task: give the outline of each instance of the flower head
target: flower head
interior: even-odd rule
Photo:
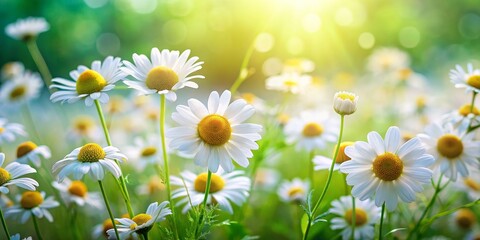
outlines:
[[[404,69],[408,67],[410,63],[410,59],[408,55],[404,52],[396,48],[385,48],[376,49],[368,59],[367,68],[375,75],[381,75],[388,74],[400,69]]]
[[[0,145],[10,142],[14,141],[16,137],[16,135],[24,136],[28,135],[27,134],[23,125],[16,123],[8,123],[8,119],[0,118]]]
[[[16,162],[9,163],[5,168],[2,167],[5,160],[5,154],[0,152],[0,193],[6,194],[10,192],[7,186],[11,186],[13,185],[29,190],[34,190],[39,186],[38,182],[33,179],[29,178],[18,178],[21,176],[31,173],[36,173],[36,170],[29,166],[25,164],[20,164]]]
[[[38,97],[42,89],[43,83],[40,77],[37,73],[33,73],[29,71],[24,71],[24,72],[15,76],[12,80],[5,83],[2,87],[0,91],[0,101],[6,104],[17,106],[20,104],[27,102],[33,99]]]
[[[21,195],[17,196],[18,205],[15,205],[9,208],[5,212],[5,216],[19,219],[20,223],[24,223],[33,215],[38,218],[46,217],[49,222],[53,222],[53,217],[47,209],[53,208],[59,206],[58,202],[54,200],[53,196],[48,197],[46,198],[45,192],[31,191],[26,191]]]
[[[358,98],[359,97],[354,94],[349,92],[341,91],[342,92],[337,92],[334,97],[334,111],[341,115],[349,115],[355,112],[357,108],[357,104]]]
[[[340,148],[334,164],[334,171],[338,170],[340,166],[340,164],[346,161],[351,160],[351,158],[345,154],[345,148],[354,144],[354,142],[345,141],[340,144]],[[330,169],[333,160],[329,158],[322,156],[318,155],[313,158],[314,166],[315,164],[314,170],[321,170]],[[336,150],[336,146],[333,153],[334,154]]]
[[[456,65],[456,69],[452,69],[450,72],[450,79],[453,84],[455,84],[456,89],[457,88],[466,88],[467,93],[468,92],[473,91],[479,93],[480,93],[480,69],[474,69],[472,64],[470,62],[467,66],[467,71],[464,70],[460,65]]]
[[[29,17],[25,19],[19,19],[14,23],[8,24],[5,30],[7,35],[15,39],[24,41],[28,41],[37,37],[40,33],[45,32],[49,30],[49,25],[47,21],[43,18]]]
[[[5,64],[4,64],[1,69],[1,79],[4,80],[8,80],[12,79],[17,76],[23,73],[25,69],[25,66],[20,62],[9,62]]]
[[[280,75],[269,77],[266,81],[266,88],[269,90],[273,90],[285,92],[290,92],[294,94],[298,94],[304,92],[309,85],[310,85],[312,81],[312,77],[308,75],[301,75],[296,72],[288,72]]]
[[[283,181],[279,187],[278,192],[278,194],[282,201],[286,202],[295,203],[302,203],[305,201],[310,190],[310,183],[307,181],[303,181],[298,178],[296,178],[291,181]]]
[[[85,206],[85,205],[94,207],[98,209],[102,208],[102,200],[100,194],[97,192],[88,192],[88,189],[85,183],[77,180],[72,181],[66,177],[61,183],[57,182],[52,183],[53,187],[57,189],[60,193],[63,200],[67,205],[75,204],[79,206]]]
[[[41,156],[46,159],[48,159],[51,157],[51,153],[50,149],[46,146],[45,145],[37,146],[34,142],[30,141],[28,141],[20,144],[17,148],[17,159],[16,161],[20,163],[27,164],[29,161],[33,163],[36,167],[40,167],[41,163],[41,161],[40,156]]]

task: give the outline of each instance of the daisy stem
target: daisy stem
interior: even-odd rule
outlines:
[[[383,234],[382,232],[384,219],[385,211],[385,204],[386,206],[385,201],[382,206],[381,215],[380,221],[379,232],[379,240],[382,240],[383,238]]]
[[[356,219],[356,209],[355,202],[355,198],[352,194],[351,199],[352,197],[352,213],[351,224],[352,222],[351,227],[352,230],[351,235],[351,239],[353,240],[355,239],[355,235]]]
[[[34,61],[38,68],[39,72],[40,72],[45,83],[47,88],[50,92],[50,88],[52,76],[44,59],[42,55],[39,50],[38,46],[34,38],[33,40],[27,41],[26,44],[29,51]]]
[[[39,240],[42,240],[43,239],[40,233],[40,232],[37,220],[34,214],[33,213],[32,211],[32,217],[36,233]]]
[[[311,183],[312,189],[314,189],[315,182],[314,181],[314,168],[313,159],[315,155],[315,153],[313,149],[311,152],[310,150],[309,159],[308,157],[309,165],[309,175]]]
[[[110,207],[107,196],[106,195],[103,184],[101,180],[98,180],[99,185],[101,190],[104,201],[107,208],[108,213],[114,229],[116,237],[116,239],[120,239],[119,235],[115,221],[115,220]]]
[[[198,235],[203,218],[206,211],[206,207],[208,196],[210,191],[211,181],[211,177],[212,173],[209,169],[208,171],[207,180],[206,184],[205,193],[200,214],[195,231],[195,238],[198,239],[199,237]]]
[[[332,163],[329,170],[328,174],[327,181],[319,199],[316,203],[310,215],[308,215],[308,224],[306,228],[305,234],[303,239],[306,240],[308,237],[309,231],[316,212],[325,196],[328,188],[330,184],[332,178],[335,162],[336,164],[335,159],[338,159],[337,158],[339,151],[343,133],[344,125],[344,115],[341,115],[341,119],[339,137],[337,143],[335,152]]]
[[[474,110],[475,100],[477,93],[478,92],[473,91],[472,99],[470,107],[470,113],[472,113],[473,115]],[[472,128],[473,119],[474,119],[473,117],[470,121],[467,131],[468,134],[470,132],[475,129]]]
[[[240,67],[240,71],[237,78],[233,84],[230,89],[231,94],[234,95],[236,91],[237,91],[239,87],[244,81],[248,76],[248,71],[247,67],[253,53],[255,42],[255,38],[250,45],[246,53],[244,59],[243,57],[242,63]]]
[[[119,180],[115,179],[116,181],[120,181],[120,188],[123,193],[122,195],[128,211],[130,218],[134,218],[134,213],[132,208],[131,206],[130,199],[127,187],[126,186],[125,179],[123,175],[123,173],[120,174]],[[112,144],[108,129],[106,123],[105,119],[100,103],[97,98],[94,101],[102,126],[107,143],[110,147]],[[116,164],[120,166],[119,162],[115,159]]]
[[[4,230],[6,235],[7,235],[7,239],[10,239],[10,235],[8,229],[3,213],[2,209],[0,207],[0,216]]]

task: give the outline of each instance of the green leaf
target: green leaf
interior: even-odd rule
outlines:
[[[385,234],[384,237],[385,237],[399,231],[403,231],[408,229],[406,228],[397,228],[395,229],[394,229]]]

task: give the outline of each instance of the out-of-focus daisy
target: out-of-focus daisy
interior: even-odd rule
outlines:
[[[476,201],[474,200],[480,199],[480,170],[475,168],[471,168],[469,169],[470,173],[468,177],[465,177],[460,180],[455,182],[456,189],[458,189],[464,191],[468,196],[471,201]]]
[[[25,164],[20,164],[16,162],[9,163],[5,168],[2,167],[5,160],[5,154],[0,152],[0,192],[5,194],[9,193],[9,189],[6,187],[14,185],[29,190],[34,190],[39,186],[38,182],[33,179],[24,177],[20,178],[18,177],[31,173],[36,173],[36,170],[29,166]]]
[[[46,159],[48,159],[51,157],[51,153],[50,149],[46,146],[45,145],[37,146],[34,142],[30,141],[28,141],[20,144],[17,148],[17,155],[16,153],[17,158],[16,161],[20,163],[27,164],[28,162],[32,162],[36,167],[40,167],[41,163],[41,159],[40,156],[41,156]]]
[[[248,104],[252,105],[256,110],[257,113],[266,114],[267,108],[265,101],[254,94],[252,93],[245,92],[239,95],[239,98],[244,99],[247,103]]]
[[[10,81],[6,82],[2,87],[0,91],[0,101],[6,104],[11,104],[16,105],[21,104],[30,100],[38,97],[41,91],[42,85],[43,87],[43,82],[40,77],[37,73],[31,73],[30,71],[26,71],[16,76]]]
[[[455,84],[456,89],[457,88],[466,88],[467,93],[468,92],[473,91],[477,93],[480,93],[480,69],[475,68],[475,70],[470,62],[467,66],[467,71],[464,70],[460,65],[456,65],[456,69],[454,69],[450,70],[450,79],[453,84]]]
[[[0,208],[5,209],[13,206],[14,204],[14,202],[8,197],[4,194],[0,192]]]
[[[312,61],[308,59],[302,58],[291,58],[286,60],[285,59],[283,66],[283,72],[291,72],[306,73],[311,72],[313,71],[315,67],[315,63]]]
[[[411,68],[405,67],[407,68],[403,68],[397,69],[391,73],[391,77],[396,86],[404,86],[410,89],[424,89],[426,85],[427,81],[425,77],[422,75],[413,71]]]
[[[110,229],[113,229],[113,225],[111,220],[112,219],[108,218],[101,223],[94,226],[92,233],[92,238],[95,239],[103,238],[107,239],[108,237],[107,231]],[[121,215],[121,218],[127,218],[129,217],[128,213]],[[115,221],[115,222],[118,228],[119,221]]]
[[[375,75],[387,74],[397,70],[402,69],[408,68],[410,64],[410,59],[408,55],[404,52],[396,48],[391,48],[383,47],[385,48],[380,48],[374,51],[371,56],[369,56],[367,65],[367,69]]]
[[[137,193],[143,195],[147,195],[151,196],[157,193],[161,192],[165,190],[165,185],[161,179],[157,176],[152,176],[148,181],[148,182],[137,187]]]
[[[81,116],[78,116],[74,119],[73,120],[71,124],[71,129],[67,134],[67,138],[73,140],[91,140],[95,141],[99,140],[102,135],[101,129],[96,125],[94,120],[89,116],[83,115],[79,115]]]
[[[239,207],[243,204],[248,196],[251,182],[249,178],[243,176],[244,172],[242,171],[235,171],[227,173],[220,169],[218,173],[212,173],[210,189],[207,201],[207,204],[218,204],[219,208],[233,215],[233,210],[230,201]],[[177,203],[178,206],[185,204],[182,211],[184,213],[194,206],[200,205],[203,201],[205,194],[208,174],[204,172],[205,173],[196,174],[187,170],[182,172],[180,177],[171,176],[171,181],[172,185],[179,186],[180,188],[173,191],[172,194],[172,198],[181,198]]]
[[[479,124],[480,122],[480,112],[478,108],[474,106],[473,109],[471,105],[472,104],[465,104],[456,110],[443,116],[444,121],[447,121],[452,123],[455,127],[459,127],[460,125],[473,123],[474,124]]]
[[[259,168],[256,173],[254,180],[254,187],[257,189],[271,190],[277,186],[280,179],[280,173],[277,171],[273,169],[267,168]]]
[[[156,164],[160,163],[160,159],[162,158],[162,149],[158,147],[159,139],[154,135],[149,135],[144,139],[140,137],[136,137],[132,146],[128,147],[125,152],[129,159],[129,164],[133,165],[137,170],[142,171],[148,166],[152,166]]]
[[[5,64],[4,64],[1,69],[1,79],[6,80],[8,80],[14,78],[14,77],[23,73],[25,69],[23,63],[19,62],[9,62]]]
[[[230,104],[231,94],[227,89],[221,96],[215,91],[210,94],[207,107],[196,99],[188,99],[188,106],[180,105],[176,107],[177,112],[172,113],[172,119],[182,126],[173,128],[167,130],[167,137],[171,138],[170,147],[188,155],[195,155],[194,160],[197,165],[204,167],[208,167],[210,171],[217,172],[219,165],[227,172],[233,171],[234,167],[232,159],[242,167],[247,167],[249,164],[248,158],[253,156],[251,150],[259,147],[255,141],[262,139],[259,133],[262,129],[262,126],[243,122],[254,114],[254,108],[241,99],[235,101]]]
[[[10,237],[10,240],[21,240],[19,239],[26,240],[32,240],[32,236],[31,238],[30,236],[25,238],[21,238],[20,234],[18,233]]]
[[[36,38],[40,33],[45,32],[49,30],[49,25],[47,21],[43,18],[39,17],[29,17],[25,19],[19,19],[14,23],[8,24],[5,30],[7,35],[15,39],[26,41]]]
[[[68,206],[73,203],[79,206],[83,206],[88,205],[99,209],[102,208],[103,204],[101,195],[97,192],[88,192],[87,186],[81,181],[75,180],[77,181],[72,181],[66,177],[61,183],[55,182],[52,183],[53,187],[57,189],[60,193],[63,200]]]
[[[355,234],[354,239],[374,239],[374,226],[380,217],[380,210],[375,206],[374,202],[368,199],[364,201],[361,201],[355,198]],[[335,230],[338,229],[342,229],[342,240],[350,239],[352,232],[353,219],[352,218],[354,212],[353,209],[353,202],[351,196],[344,196],[337,200],[333,201],[330,212],[339,216],[332,219],[331,222],[331,228]]]
[[[353,186],[352,191],[352,195],[362,201],[375,195],[375,202],[378,207],[385,203],[388,210],[393,211],[397,206],[399,197],[403,202],[411,202],[415,200],[415,192],[421,192],[423,189],[422,184],[429,183],[432,177],[432,171],[427,167],[434,162],[434,158],[430,155],[426,154],[426,150],[422,145],[420,140],[416,137],[401,145],[401,135],[400,130],[396,127],[389,127],[384,140],[377,132],[370,132],[367,136],[369,142],[358,141],[353,145],[346,148],[344,153],[352,159],[341,164],[340,171],[347,174],[347,184]]]
[[[115,95],[117,96],[112,96],[106,107],[106,111],[110,114],[115,114],[120,113],[126,110],[126,106],[124,97],[123,96]]]
[[[17,135],[23,136],[27,136],[27,134],[23,125],[16,123],[8,123],[8,120],[4,118],[0,118],[0,145],[10,142],[14,141]]]
[[[5,216],[17,219],[23,224],[30,218],[32,214],[37,218],[41,218],[45,217],[49,222],[53,222],[53,217],[48,209],[53,208],[59,206],[59,202],[55,201],[53,196],[51,196],[46,198],[45,192],[31,191],[27,191],[22,194],[17,196],[17,200],[20,205],[15,205],[9,208],[5,212]]]
[[[196,56],[189,58],[190,50],[187,50],[181,53],[177,51],[162,50],[161,53],[158,48],[152,48],[150,58],[144,55],[133,54],[133,64],[128,61],[123,61],[124,64],[123,71],[135,78],[135,81],[125,80],[124,83],[144,95],[157,93],[164,94],[167,99],[171,101],[175,101],[177,97],[175,92],[180,89],[185,87],[198,88],[197,84],[191,80],[205,78],[201,75],[188,76],[201,69],[203,62],[197,62],[199,58]]]
[[[105,170],[110,171],[117,179],[121,174],[121,168],[116,164],[115,160],[122,161],[127,158],[115,147],[109,146],[103,148],[99,145],[95,143],[89,143],[75,149],[63,159],[55,163],[52,168],[53,174],[57,176],[58,181],[62,182],[65,177],[71,174],[75,180],[81,179],[87,172],[93,180],[102,180],[105,174]]]
[[[53,102],[59,102],[57,101],[72,103],[84,98],[86,106],[90,106],[93,105],[94,100],[98,100],[99,102],[104,104],[109,101],[109,95],[106,93],[114,88],[116,82],[125,78],[127,74],[120,70],[122,64],[120,58],[114,58],[111,56],[107,56],[103,62],[97,60],[92,63],[91,68],[81,65],[77,69],[70,72],[70,77],[74,80],[69,80],[61,78],[56,78],[52,79],[53,84],[49,88],[56,88],[59,90],[52,94],[50,98]]]
[[[340,144],[340,148],[337,156],[335,160],[334,168],[333,170],[335,171],[339,169],[341,163],[342,163],[351,159],[350,157],[345,154],[345,148],[354,144],[354,142],[345,141]],[[330,169],[333,160],[329,158],[322,156],[319,155],[314,157],[312,161],[313,161],[315,166],[314,169],[317,170],[321,170]],[[334,154],[336,150],[336,146],[333,153]]]
[[[290,92],[294,94],[298,94],[304,92],[312,82],[312,77],[308,75],[301,75],[295,72],[285,73],[267,78],[266,83],[266,89],[279,91],[286,92]]]
[[[477,223],[477,218],[475,214],[471,209],[467,208],[461,208],[452,215],[452,219],[454,222],[455,227],[456,225],[456,230],[465,231],[470,231],[478,222]]]
[[[310,183],[307,181],[303,181],[299,178],[295,178],[291,181],[283,181],[279,187],[278,192],[278,194],[281,200],[285,202],[292,203],[302,203],[305,201],[310,190]]]
[[[326,114],[305,111],[301,113],[300,117],[295,117],[289,120],[284,129],[286,137],[286,143],[291,144],[296,143],[296,149],[303,149],[307,151],[311,151],[315,149],[325,149],[327,142],[335,142],[337,139],[337,135],[338,123]]]
[[[127,218],[117,218],[114,220],[118,221],[117,229],[118,229],[120,239],[123,240],[128,238],[131,236],[137,239],[138,235],[142,235],[148,233],[153,227],[155,223],[160,222],[166,219],[166,216],[173,214],[168,206],[169,202],[165,201],[159,204],[155,202],[149,205],[145,213],[138,214],[131,219]],[[116,237],[114,229],[110,229],[106,231],[109,236],[109,239],[116,239]]]
[[[444,127],[437,123],[429,124],[425,129],[425,134],[419,134],[419,137],[425,145],[429,153],[435,157],[435,169],[439,169],[445,176],[455,182],[457,178],[457,173],[464,177],[469,176],[469,168],[479,168],[480,166],[478,159],[480,156],[480,141],[474,141],[474,132],[467,134],[463,128],[453,128],[452,124],[446,124]]]

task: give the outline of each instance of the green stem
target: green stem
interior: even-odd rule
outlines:
[[[33,59],[39,70],[46,85],[47,89],[51,90],[49,88],[51,84],[52,75],[51,75],[47,65],[42,55],[39,50],[38,46],[34,38],[31,40],[26,42],[27,46],[28,49]]]
[[[239,87],[245,80],[248,76],[248,71],[247,67],[253,53],[256,38],[255,38],[250,45],[242,61],[239,74],[238,74],[237,78],[233,84],[230,89],[230,93],[231,92],[233,96],[237,90]]]
[[[472,99],[471,101],[470,112],[468,112],[473,114],[474,112],[475,99],[477,95],[477,92],[473,91]],[[467,133],[468,133],[474,130],[474,128],[472,128],[473,119],[474,119],[473,117],[470,121],[467,131]]]
[[[122,172],[119,178],[121,188],[120,188],[123,193],[122,196],[124,199],[125,204],[127,208],[130,218],[134,218],[134,213],[132,207],[131,208],[130,198],[123,173]],[[104,133],[108,146],[112,146],[112,144],[108,129],[106,123],[105,119],[100,103],[97,98],[94,101],[96,108],[97,112],[99,116]],[[116,164],[120,166],[119,162],[115,159]],[[117,178],[116,181],[118,181]]]
[[[459,209],[472,207],[480,203],[480,198],[474,201],[463,205],[455,208],[438,213],[432,217],[425,220],[427,225],[428,224],[439,218],[444,216],[449,215],[459,210]]]
[[[39,227],[38,224],[36,217],[33,213],[33,211],[31,215],[32,215],[32,216],[35,229],[38,239],[41,240],[43,239],[40,233]],[[8,239],[10,239],[9,237]]]
[[[195,238],[197,239],[199,238],[198,234],[203,220],[204,215],[206,211],[206,205],[208,197],[210,191],[211,179],[212,172],[209,169],[208,171],[207,180],[204,198],[203,200],[202,207],[200,214],[195,231]]]
[[[308,158],[309,164],[309,176],[311,183],[311,187],[313,190],[315,185],[314,176],[314,166],[313,159],[315,155],[315,151],[313,150],[311,150]]]
[[[383,238],[383,234],[382,232],[384,219],[385,209],[385,203],[383,203],[381,213],[380,223],[379,230],[379,240],[382,240]]]
[[[10,235],[8,229],[3,213],[2,209],[0,207],[0,216],[1,220],[5,233],[7,237],[6,239],[10,239]]]
[[[115,221],[115,220],[110,207],[107,196],[105,192],[103,184],[101,180],[98,180],[98,181],[102,194],[110,219],[112,222],[116,237],[116,239],[120,239],[119,235]]]
[[[352,214],[351,223],[352,221],[351,228],[352,228],[351,239],[353,240],[355,239],[355,235],[356,219],[356,211],[355,198],[352,194],[351,199],[352,197]]]
[[[142,234],[144,239],[144,240],[148,240],[149,239],[148,236],[148,232],[146,232]]]
[[[74,227],[73,232],[74,239],[81,239],[79,235],[79,228],[77,224],[76,225],[76,221],[78,210],[77,212],[77,207],[74,203],[72,206],[71,227],[72,226],[76,226],[78,227]]]
[[[308,224],[306,228],[305,234],[303,239],[306,240],[308,237],[309,231],[316,212],[321,203],[325,196],[329,186],[332,178],[335,161],[338,155],[342,138],[344,126],[344,115],[341,115],[340,131],[339,136],[336,147],[335,153],[329,171],[326,184],[319,199],[316,203],[312,211],[310,216],[308,216]]]

